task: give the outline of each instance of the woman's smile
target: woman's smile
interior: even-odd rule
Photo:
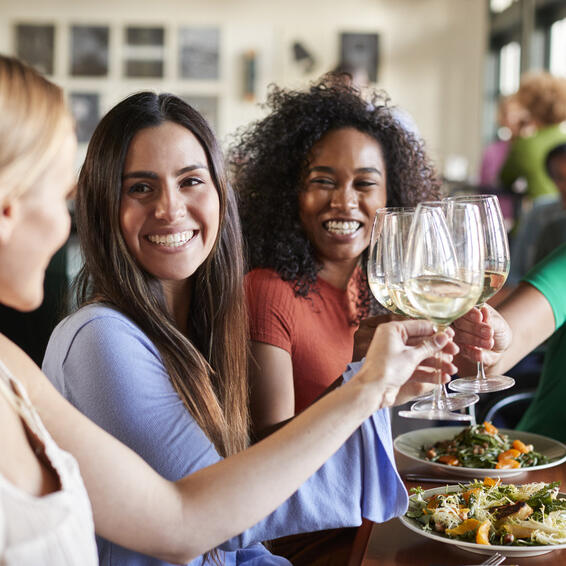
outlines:
[[[163,234],[151,234],[146,236],[146,239],[151,243],[164,248],[178,248],[188,243],[198,234],[198,230],[185,230],[185,231]]]

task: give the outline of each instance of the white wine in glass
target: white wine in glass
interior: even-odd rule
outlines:
[[[454,320],[472,308],[479,298],[482,289],[484,270],[483,256],[484,250],[478,209],[473,205],[436,201],[420,203],[417,207],[411,226],[404,265],[404,288],[413,307],[421,316],[433,322],[437,330],[443,330]],[[407,411],[398,412],[402,417],[440,420],[470,420],[471,416],[450,411],[445,387],[440,380],[441,375],[438,371],[439,382],[435,387],[432,399],[418,401]],[[477,395],[470,393],[458,393],[453,396],[461,398],[462,408],[478,401]]]
[[[383,228],[383,239],[386,252],[383,257],[383,263],[385,274],[385,280],[388,293],[394,303],[403,313],[412,318],[423,318],[422,314],[414,307],[409,299],[405,285],[404,268],[409,233],[414,213],[414,209],[408,212],[404,211],[392,212],[385,217]],[[460,410],[474,403],[476,398],[472,396],[465,396],[447,392],[446,401],[449,411]],[[419,397],[419,400],[433,398],[430,394]]]
[[[404,283],[404,270],[405,252],[409,233],[414,214],[414,209],[406,210],[401,209],[390,213],[384,218],[382,238],[385,252],[382,257],[382,264],[385,275],[385,285],[389,296],[399,311],[411,318],[422,318],[419,312],[415,310],[408,298]]]
[[[375,216],[371,234],[367,268],[368,283],[374,297],[380,304],[391,312],[395,314],[404,316],[405,314],[394,302],[386,285],[385,274],[384,260],[386,253],[384,253],[385,248],[383,236],[384,223],[385,219],[389,214],[404,213],[414,212],[414,208],[406,207],[385,207],[377,210]]]
[[[481,308],[485,302],[501,289],[506,281],[510,265],[510,256],[507,235],[498,199],[495,195],[458,195],[444,200],[461,203],[470,203],[477,206],[480,216],[483,230],[485,275],[482,292],[475,307]],[[486,376],[481,360],[477,365],[477,370],[474,376],[461,377],[451,381],[449,388],[455,391],[483,393],[499,391],[512,387],[515,382],[513,378],[501,375],[493,376]]]

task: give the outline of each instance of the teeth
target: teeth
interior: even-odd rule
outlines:
[[[174,234],[162,235],[150,235],[146,238],[151,242],[162,246],[171,247],[178,247],[184,244],[188,241],[193,237],[194,231],[185,231],[181,232],[178,232]]]
[[[358,221],[342,221],[332,220],[327,222],[326,222],[325,226],[328,231],[332,233],[343,235],[347,234],[351,234],[358,230],[361,225]]]

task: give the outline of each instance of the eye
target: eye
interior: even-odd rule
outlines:
[[[152,189],[147,183],[139,182],[130,186],[126,191],[130,194],[145,194],[150,193]]]
[[[193,186],[199,185],[204,183],[204,182],[201,178],[193,176],[184,179],[180,182],[180,186],[182,187]]]
[[[357,181],[356,180],[355,185],[357,189],[363,191],[367,191],[372,190],[377,187],[378,183],[376,180],[370,179],[362,179]]]
[[[309,180],[309,184],[313,184],[324,188],[330,188],[334,186],[335,184],[334,180],[329,178],[321,177],[316,177]]]

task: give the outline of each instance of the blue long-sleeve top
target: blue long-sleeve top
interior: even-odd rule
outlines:
[[[51,336],[43,363],[43,370],[59,391],[84,414],[137,453],[160,474],[170,480],[176,480],[218,461],[220,457],[212,444],[186,409],[171,383],[157,348],[129,318],[107,306],[97,304],[83,307],[60,323]],[[359,525],[363,516],[375,522],[382,522],[405,512],[407,504],[407,493],[395,468],[388,410],[380,410],[364,422],[342,447],[282,505],[262,521],[219,547],[226,566],[289,565],[287,560],[272,555],[258,542],[296,533]],[[100,565],[105,566],[164,566],[168,563],[124,548],[97,536]],[[352,364],[344,375],[347,380],[358,370],[360,364]],[[201,565],[202,558],[191,561],[190,566]]]

